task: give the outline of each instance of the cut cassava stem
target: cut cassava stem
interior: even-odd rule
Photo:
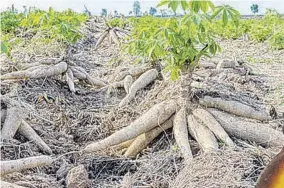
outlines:
[[[230,115],[227,113],[219,111],[215,109],[208,109],[208,110],[217,120],[222,126],[228,134],[245,140],[249,140],[258,144],[265,146],[277,146],[282,147],[284,144],[284,136],[281,132],[269,127],[269,125],[260,123],[250,122],[246,121],[234,116]]]
[[[14,172],[16,172],[32,168],[49,165],[53,162],[53,159],[49,156],[42,155],[42,156],[31,157],[14,160],[6,161],[0,161],[1,173],[0,171],[1,176]]]
[[[49,154],[52,154],[52,150],[50,148],[33,129],[28,123],[23,120],[22,121],[20,127],[19,126],[18,132],[29,140],[34,142],[41,150]]]
[[[2,81],[3,80],[8,79],[15,79],[34,78],[42,78],[54,76],[64,73],[67,69],[67,64],[64,62],[57,63],[59,64],[49,66],[41,67],[41,66],[34,68],[33,67],[23,71],[19,71],[8,73],[4,75],[1,76]]]
[[[173,127],[173,131],[176,142],[185,160],[188,161],[192,159],[193,159],[193,157],[189,142],[188,133],[187,123],[186,116],[186,112],[185,108],[183,108],[177,112],[174,118]]]
[[[176,108],[176,103],[173,99],[169,101],[165,101],[161,103],[155,105],[140,117],[130,124],[129,126],[125,127],[106,138],[100,141],[87,145],[83,150],[83,152],[92,152],[104,149],[123,142],[134,138],[152,129],[158,125],[162,124],[165,121],[175,112]]]
[[[220,124],[209,112],[201,108],[198,108],[192,111],[193,115],[204,123],[215,135],[218,138],[226,144],[231,147],[234,147],[234,143],[232,140]]]
[[[135,156],[148,146],[148,144],[152,142],[159,134],[173,126],[173,117],[172,117],[167,120],[160,126],[158,126],[155,128],[145,133],[140,135],[136,138],[135,139],[126,151],[124,155],[126,157],[137,157]]]
[[[271,118],[266,112],[262,111],[258,111],[253,108],[249,106],[236,101],[230,101],[224,100],[220,98],[214,98],[207,96],[206,96],[202,99],[200,99],[200,104],[202,104],[202,105],[210,108],[211,107],[219,109],[236,115],[258,120],[265,121],[270,120]]]
[[[143,89],[145,87],[157,78],[158,74],[158,71],[155,69],[151,69],[142,74],[131,86],[129,90],[129,92],[123,100],[119,103],[119,107],[122,107],[126,105],[135,98],[135,96],[138,90]]]
[[[188,129],[190,134],[198,143],[201,147],[204,152],[209,152],[216,151],[218,148],[218,144],[216,139],[213,133],[206,127],[197,121],[193,115],[189,115],[188,118]]]

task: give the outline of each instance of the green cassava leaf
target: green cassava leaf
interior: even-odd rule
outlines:
[[[188,4],[186,0],[183,0],[179,3],[181,3],[181,6],[184,11],[188,9]]]
[[[225,27],[228,23],[228,18],[227,11],[225,10],[223,10],[222,19],[223,24]]]

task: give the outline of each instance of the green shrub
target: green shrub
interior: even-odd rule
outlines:
[[[284,49],[284,30],[280,31],[279,31],[273,34],[269,41],[270,45],[273,49],[278,49],[276,50]]]
[[[19,13],[16,11],[7,10],[0,13],[1,19],[1,35],[5,37],[1,37],[1,47],[4,49],[0,51],[9,54],[13,47],[18,44],[19,40],[17,36],[20,33],[24,34],[26,32],[33,35],[32,37],[38,33],[44,32],[49,34],[46,41],[47,44],[52,41],[56,40],[68,45],[75,42],[84,36],[79,30],[81,24],[86,22],[87,18],[88,18],[86,14],[78,13],[75,12],[70,9],[63,11],[59,12],[54,10],[53,8],[49,8],[49,10],[47,11],[36,9],[34,9],[26,13]],[[31,39],[30,37],[25,39]],[[15,38],[15,40],[11,39]]]

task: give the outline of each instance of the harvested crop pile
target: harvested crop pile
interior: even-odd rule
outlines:
[[[182,73],[180,80],[172,81],[169,75],[163,71],[163,62],[159,67],[140,63],[134,64],[135,58],[120,54],[117,49],[118,45],[109,44],[104,38],[109,37],[116,43],[114,37],[122,33],[116,27],[106,27],[109,36],[104,36],[106,31],[97,29],[106,23],[96,21],[89,21],[85,29],[87,37],[72,45],[61,56],[51,57],[38,57],[30,58],[27,63],[5,61],[2,69],[1,88],[1,114],[3,139],[1,143],[2,163],[7,169],[3,180],[21,186],[31,187],[35,184],[48,187],[63,187],[67,185],[66,178],[71,168],[79,166],[87,171],[93,187],[137,187],[141,186],[150,187],[227,187],[254,187],[259,172],[284,142],[284,135],[279,131],[283,126],[280,121],[284,118],[276,105],[276,115],[272,113],[274,106],[267,112],[267,104],[264,99],[269,90],[265,79],[257,74],[253,74],[246,63],[238,65],[230,59],[224,58],[211,62],[207,59],[201,59],[203,63],[190,74]],[[7,167],[16,160],[29,161],[32,157],[42,157],[48,160],[34,164],[17,165],[16,172]],[[271,138],[271,134],[277,137],[277,142]],[[230,62],[225,66],[217,63]],[[93,36],[97,40],[90,40]]]

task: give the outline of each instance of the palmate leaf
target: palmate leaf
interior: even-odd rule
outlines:
[[[215,9],[214,5],[211,0],[201,0],[203,1],[197,0],[190,0],[189,2],[189,6],[191,11],[197,13],[199,13],[200,9],[203,13],[207,13],[210,9],[213,10]]]
[[[182,0],[180,3],[183,10],[184,11],[188,9],[188,4],[186,0]]]
[[[131,52],[131,55],[140,56],[145,59],[154,63],[158,60],[165,62],[166,69],[170,72],[173,80],[178,79],[180,72],[188,69],[188,67],[194,67],[202,56],[206,56],[210,57],[214,55],[220,50],[220,46],[215,42],[215,38],[210,32],[210,26],[208,26],[208,21],[212,27],[213,19],[217,18],[221,18],[223,25],[228,25],[229,20],[233,20],[233,23],[238,24],[239,13],[229,6],[223,6],[215,7],[212,1],[188,0],[189,1],[183,0],[178,1],[170,0],[162,0],[157,7],[166,5],[175,12],[180,8],[186,12],[186,15],[181,19],[173,17],[165,19],[152,17],[150,18],[145,17],[141,18],[134,23],[134,29],[132,39],[136,39],[136,42],[128,46],[128,51]],[[214,11],[210,17],[209,11]]]
[[[168,7],[172,9],[175,14],[176,12],[176,11],[180,2],[178,1],[170,1],[170,4],[169,2]]]
[[[233,12],[229,11],[228,11],[229,14],[231,18],[234,23],[234,25],[238,27],[239,25],[239,20],[234,13],[233,15]]]
[[[223,26],[226,26],[228,24],[229,20],[229,18],[231,19],[236,27],[239,25],[240,13],[231,7],[232,6],[226,5],[222,5],[224,6],[217,6],[215,10],[211,16],[212,19],[217,18],[215,17],[221,16],[221,19],[223,23]]]
[[[199,3],[202,11],[206,13],[208,11],[209,7],[209,4],[208,6],[207,2],[200,1],[202,2]]]
[[[213,19],[217,17],[223,9],[221,8],[223,7],[217,7],[213,13],[211,17]]]
[[[223,10],[222,21],[224,26],[226,26],[228,22],[228,18],[227,11],[225,10]]]

